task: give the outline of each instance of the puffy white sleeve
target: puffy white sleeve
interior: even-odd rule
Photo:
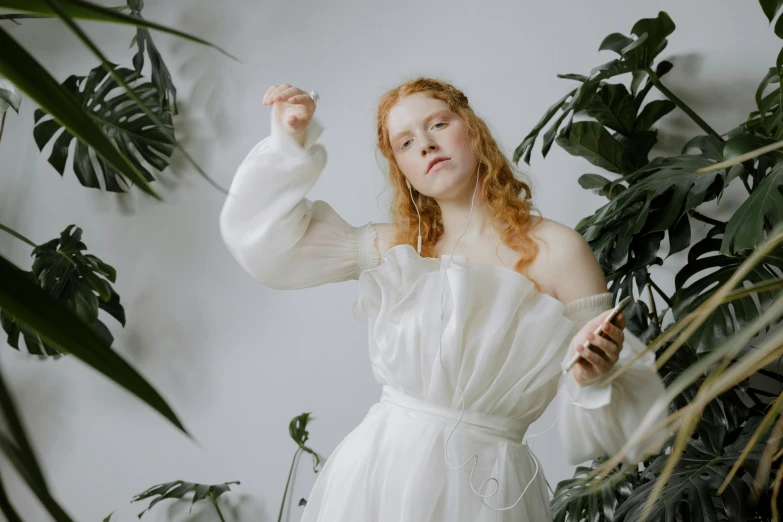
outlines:
[[[323,125],[314,117],[309,124],[304,147],[280,128],[276,118],[271,114],[271,134],[257,144],[238,167],[219,217],[220,233],[230,253],[247,272],[266,286],[275,289],[297,289],[358,278],[361,271],[378,265],[379,255],[374,243],[376,231],[372,221],[358,227],[351,226],[327,203],[321,200],[312,201],[305,196],[314,185],[326,165],[327,157],[325,148],[315,142],[322,132]]]
[[[559,435],[570,463],[578,464],[605,454],[615,455],[635,433],[645,431],[665,418],[668,412],[660,405],[654,408],[656,402],[664,393],[664,385],[655,368],[655,353],[649,352],[637,361],[610,385],[601,387],[598,383],[583,387],[576,381],[571,371],[560,377],[558,388],[558,415]],[[567,304],[563,314],[575,323],[568,341],[589,321],[612,307],[612,294],[608,292],[580,299]],[[665,430],[660,430],[654,437],[633,448],[626,458],[625,462],[638,462],[660,450],[669,435]],[[624,332],[624,343],[615,370],[623,366],[647,346],[626,328]],[[561,363],[563,368],[571,358],[574,348],[570,347]]]

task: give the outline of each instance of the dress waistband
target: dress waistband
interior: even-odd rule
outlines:
[[[529,425],[523,421],[497,415],[486,414],[465,410],[460,421],[462,408],[452,408],[439,405],[412,397],[388,385],[384,385],[380,402],[390,405],[436,417],[452,420],[456,423],[459,419],[461,425],[469,425],[491,435],[509,440],[521,444],[526,431]]]

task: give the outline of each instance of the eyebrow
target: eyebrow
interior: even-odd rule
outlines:
[[[424,121],[427,123],[438,116],[450,111],[447,109],[439,109],[429,115]],[[401,136],[407,133],[409,129],[404,129],[390,137],[390,142],[394,142]]]

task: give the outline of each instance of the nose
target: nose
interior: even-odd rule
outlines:
[[[437,145],[432,141],[426,140],[422,140],[422,154],[425,155],[428,151],[437,150]]]

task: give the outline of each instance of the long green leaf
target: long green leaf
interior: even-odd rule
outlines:
[[[161,31],[195,42],[212,47],[227,56],[238,61],[234,56],[214,44],[176,29],[131,16],[82,0],[61,0],[61,4],[71,18],[144,27]],[[0,0],[0,8],[4,8],[12,11],[30,13],[53,17],[58,15],[45,0]]]
[[[558,102],[549,107],[536,125],[528,134],[523,141],[515,150],[513,156],[513,162],[517,165],[519,161],[524,155],[524,161],[529,164],[533,147],[540,132],[557,112],[566,104],[566,100],[574,95],[578,89],[574,89],[561,98]]]
[[[9,438],[5,435],[0,435],[0,448],[17,471],[52,516],[58,522],[71,522],[70,518],[64,510],[54,499],[51,495],[47,484],[30,442],[13,398],[0,371],[0,410],[8,426]]]
[[[105,339],[79,319],[77,315],[58,302],[26,277],[22,271],[0,255],[0,307],[37,332],[41,338],[61,351],[70,353],[129,391],[160,413],[187,435],[190,436],[173,411],[156,390],[132,367],[118,354],[112,350]]]
[[[63,87],[24,49],[0,27],[0,72],[56,119],[81,141],[92,148],[117,171],[121,172],[148,193],[160,200],[160,198],[141,173],[122,155],[79,106],[71,94]]]
[[[4,486],[2,482],[2,478],[0,478],[0,510],[6,518],[8,522],[23,522],[21,518],[16,511],[8,497],[7,493]]]

